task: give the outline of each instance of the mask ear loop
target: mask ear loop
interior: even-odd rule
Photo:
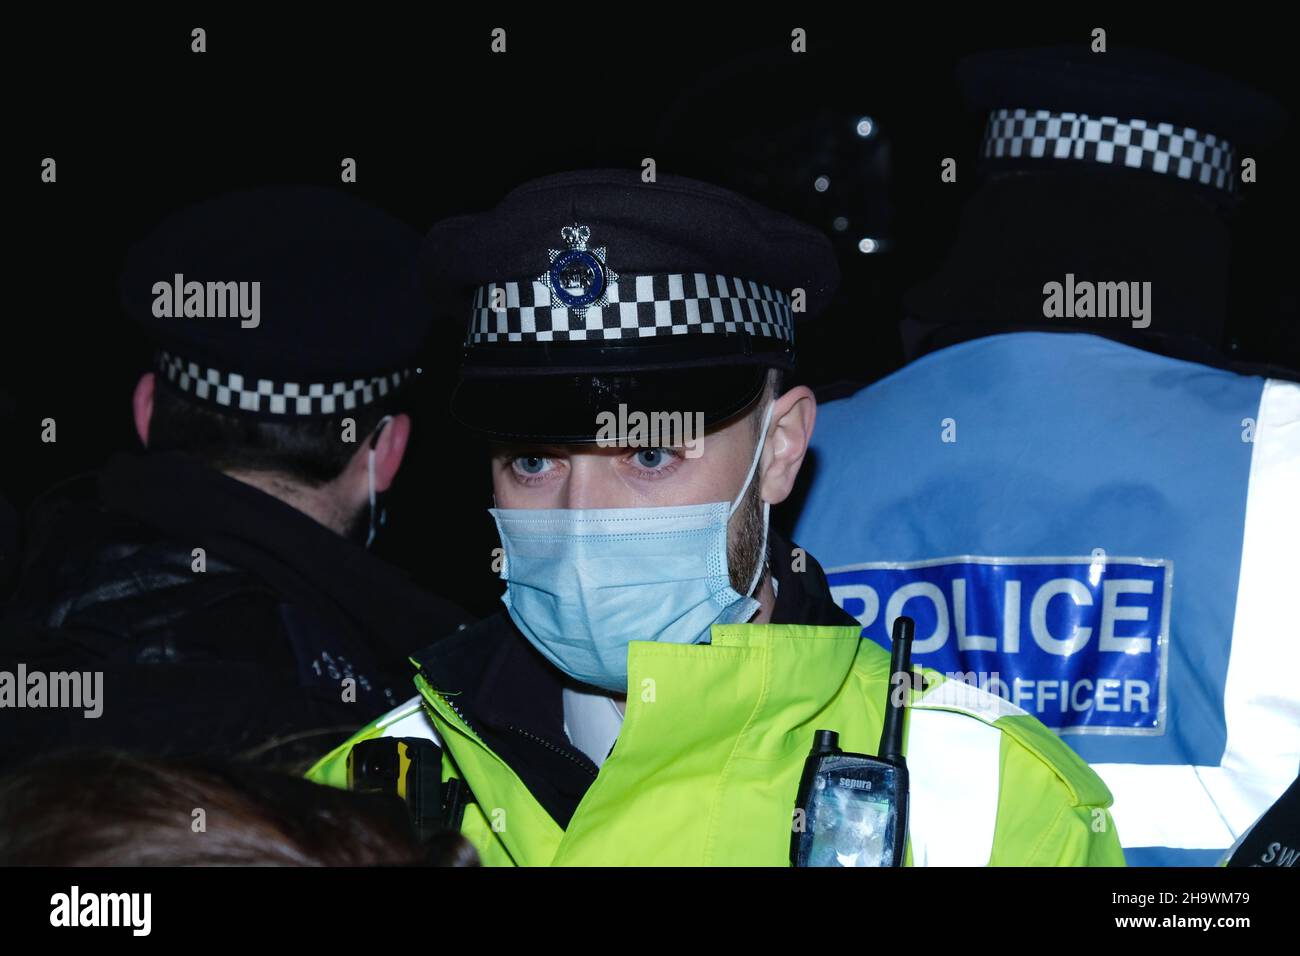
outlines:
[[[774,401],[769,401],[765,412],[760,430],[760,438],[742,489],[732,504],[728,514],[729,519],[739,507],[745,496],[759,464],[774,410]],[[763,505],[763,534],[760,552],[760,558],[745,597],[751,597],[759,581],[766,562],[770,504],[764,500]]]
[[[368,550],[376,536],[376,504],[375,451],[378,441],[383,429],[392,419],[392,415],[386,415],[381,418],[371,439],[369,445],[367,468],[368,476],[369,528],[365,546]],[[380,524],[385,523],[381,517]]]

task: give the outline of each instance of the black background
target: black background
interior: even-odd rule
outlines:
[[[874,380],[902,364],[897,332],[902,292],[937,266],[953,235],[961,204],[977,183],[970,171],[984,118],[964,112],[952,68],[966,53],[1005,47],[1087,42],[1093,26],[1106,28],[1110,45],[1155,49],[1231,75],[1295,106],[1293,34],[1255,9],[1105,14],[1047,20],[1041,12],[959,16],[931,4],[901,13],[863,6],[806,16],[801,8],[759,15],[746,6],[726,15],[652,5],[550,6],[525,14],[483,15],[466,6],[417,18],[340,10],[336,16],[150,17],[137,22],[80,15],[12,23],[9,33],[8,262],[9,305],[0,346],[0,391],[14,401],[0,453],[0,494],[20,510],[49,485],[136,444],[129,409],[131,387],[148,365],[149,348],[119,313],[115,284],[124,251],[167,213],[224,191],[279,182],[308,182],[353,190],[423,230],[445,215],[487,208],[516,183],[554,171],[597,166],[635,167],[652,156],[661,172],[696,176],[738,189],[832,232],[841,254],[844,284],[831,313],[801,333],[802,377],[811,384]],[[410,455],[390,499],[390,526],[377,548],[436,590],[481,612],[492,608],[500,587],[489,567],[492,533],[486,469],[476,447],[446,425],[443,412],[463,316],[439,326],[424,363],[426,381]],[[1300,367],[1295,350],[1295,126],[1281,142],[1256,153],[1261,173],[1239,225],[1227,348],[1238,358]],[[890,252],[868,257],[855,251],[862,235],[890,240]],[[358,184],[338,184],[342,157],[358,160]],[[47,155],[58,160],[58,184],[40,183],[40,162]],[[958,158],[959,183],[940,183],[939,160]],[[876,120],[879,134],[862,141],[853,128],[863,114]],[[208,53],[190,53],[190,29],[207,28]],[[790,53],[790,29],[808,30],[808,53]],[[507,54],[490,53],[490,30],[507,29]],[[40,442],[40,420],[58,421],[58,443]],[[819,173],[832,179],[825,194],[811,188]],[[850,228],[835,234],[831,221],[842,214]]]
[[[198,867],[166,869],[12,869],[0,872],[11,933],[85,946],[169,944],[191,945],[200,933],[205,944],[243,950],[252,943],[347,951],[449,946],[449,939],[528,953],[539,950],[539,938],[571,939],[577,932],[557,915],[557,894],[586,903],[582,928],[591,937],[689,941],[728,951],[771,951],[776,936],[787,946],[835,932],[867,937],[873,945],[904,945],[925,938],[936,919],[944,919],[957,939],[998,938],[1015,931],[1033,939],[1149,938],[1153,931],[1182,943],[1192,934],[1220,945],[1248,947],[1263,934],[1283,934],[1290,928],[1294,895],[1289,881],[1270,868],[1202,868],[1193,870],[1064,868],[1047,873],[1035,868],[995,868],[982,873],[978,890],[962,868],[871,869],[851,880],[824,870],[730,868],[722,881],[713,870],[676,868],[667,874],[674,884],[706,901],[719,918],[702,920],[694,907],[663,905],[650,921],[630,898],[663,891],[665,872],[660,869],[451,870],[390,868],[245,868]],[[126,928],[50,927],[53,894],[68,894],[75,883],[79,893],[151,892],[152,934],[138,939]],[[1116,925],[1116,918],[1248,918],[1248,927],[1157,929]],[[1116,903],[1116,895],[1154,897],[1171,894],[1174,905]],[[1231,902],[1198,902],[1205,894],[1236,894]],[[814,901],[819,914],[814,922],[804,915]],[[980,905],[991,899],[1003,902],[996,911]]]

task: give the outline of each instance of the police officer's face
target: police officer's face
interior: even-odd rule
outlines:
[[[596,445],[493,445],[492,476],[496,507],[512,509],[584,509],[649,507],[734,501],[742,488],[758,439],[759,426],[766,408],[766,400],[755,403],[747,412],[707,432],[689,457],[685,447],[600,447]],[[777,504],[788,497],[808,446],[815,419],[815,400],[808,388],[797,387],[776,398],[757,473],[729,527],[729,558],[734,586],[743,593],[752,575],[762,538],[761,503]]]

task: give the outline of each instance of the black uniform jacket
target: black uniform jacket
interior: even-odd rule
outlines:
[[[294,768],[406,697],[413,651],[472,620],[458,608],[418,588],[396,569],[269,494],[181,456],[119,456],[98,473],[67,482],[40,500],[29,515],[21,576],[0,633],[0,670],[103,672],[103,714],[89,719],[81,709],[0,710],[0,762],[68,745],[111,746],[155,754],[237,756]]]

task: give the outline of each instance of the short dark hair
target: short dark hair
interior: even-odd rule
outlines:
[[[364,407],[332,416],[282,423],[233,414],[188,397],[159,377],[155,389],[148,435],[150,451],[182,453],[220,470],[241,470],[277,473],[313,488],[337,479],[362,443],[385,415],[395,414],[401,407],[400,391]],[[343,422],[347,417],[355,421],[355,442],[343,442]]]

